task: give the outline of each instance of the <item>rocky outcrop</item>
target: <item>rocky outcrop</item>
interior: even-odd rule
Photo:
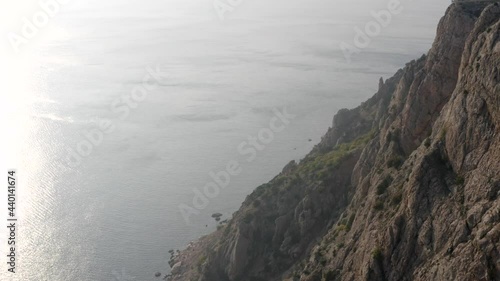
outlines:
[[[300,163],[290,162],[278,176],[249,195],[230,221],[216,232],[201,239],[196,249],[182,252],[177,258],[181,262],[170,280],[227,281],[290,280],[313,281],[325,280],[500,280],[500,105],[500,6],[484,0],[480,2],[459,2],[452,4],[439,24],[436,40],[428,54],[408,64],[385,82],[381,79],[378,91],[373,97],[355,109],[338,111],[332,125],[321,141]]]

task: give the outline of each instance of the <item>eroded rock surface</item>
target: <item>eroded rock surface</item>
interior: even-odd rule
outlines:
[[[196,250],[188,249],[177,258],[183,261],[171,278],[177,281],[249,281],[298,280],[302,281],[359,280],[500,280],[500,12],[499,3],[486,2],[457,2],[451,5],[439,25],[435,42],[428,54],[408,64],[385,82],[381,80],[378,92],[370,99],[355,109],[339,111],[321,142],[299,163],[292,162],[272,181],[257,188],[243,203],[228,224],[213,234],[201,239]]]

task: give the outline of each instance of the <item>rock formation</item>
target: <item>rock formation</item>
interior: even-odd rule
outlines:
[[[178,281],[279,281],[387,280],[392,281],[420,280],[500,280],[500,5],[490,1],[465,2],[459,1],[452,4],[440,22],[435,42],[428,54],[409,63],[384,82],[381,78],[378,93],[357,108],[340,110],[334,118],[333,125],[314,149],[299,163],[291,162],[270,182],[258,187],[246,199],[230,221],[214,233],[200,239],[194,248],[187,249],[176,257],[176,271],[170,279]]]

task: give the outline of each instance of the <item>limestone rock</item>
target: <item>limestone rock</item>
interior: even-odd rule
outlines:
[[[444,280],[500,280],[500,12],[500,5],[491,1],[459,1],[452,4],[440,22],[435,42],[428,54],[409,63],[392,77],[380,82],[377,94],[356,108],[340,110],[335,116],[332,125],[320,142],[300,163],[291,162],[270,182],[259,187],[248,196],[231,220],[218,231],[204,238],[196,252],[170,280],[227,281],[283,280],[306,281],[359,280],[373,281]],[[189,254],[187,249],[179,257]]]

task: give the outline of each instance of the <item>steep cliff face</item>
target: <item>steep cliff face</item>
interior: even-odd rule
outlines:
[[[338,111],[332,125],[321,141],[300,163],[291,162],[270,182],[257,188],[246,200],[228,223],[176,257],[172,280],[226,281],[291,280],[311,281],[326,280],[500,280],[500,8],[497,2],[462,2],[452,4],[439,24],[436,40],[428,54],[408,64],[385,82],[381,81],[378,92],[370,99],[355,109]]]

